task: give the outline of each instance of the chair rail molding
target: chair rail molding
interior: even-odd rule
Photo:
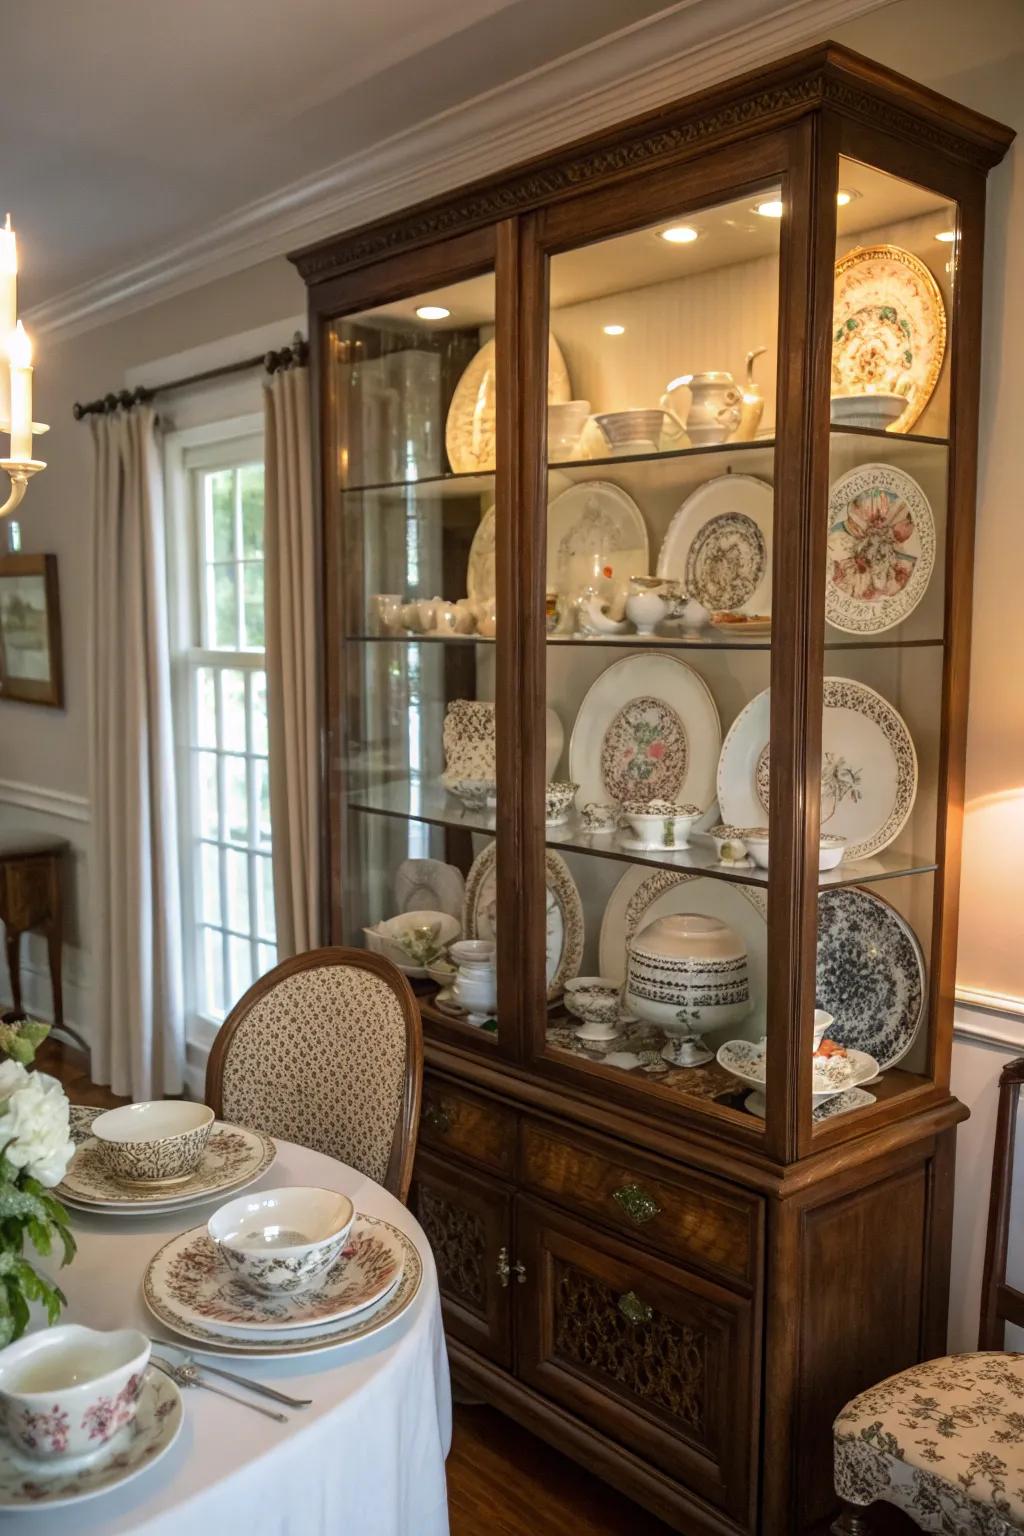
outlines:
[[[38,332],[72,336],[263,261],[418,203],[684,97],[826,38],[834,27],[891,4],[894,0],[681,0],[655,15],[622,29],[236,209],[157,253],[62,292],[27,311],[26,318]]]
[[[956,1008],[954,1024],[955,1037],[965,1037],[1004,1048],[1024,1051],[1024,997],[994,992],[974,987],[958,986],[956,990]]]
[[[84,796],[0,778],[0,804],[10,804],[26,810],[87,824],[91,819],[91,808],[89,799]]]

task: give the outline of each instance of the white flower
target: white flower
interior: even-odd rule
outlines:
[[[74,1153],[74,1145],[69,1136],[69,1102],[60,1083],[48,1074],[28,1071],[19,1063],[9,1059],[0,1065],[0,1147],[8,1160],[15,1168],[25,1171],[46,1187],[53,1187],[60,1182]]]

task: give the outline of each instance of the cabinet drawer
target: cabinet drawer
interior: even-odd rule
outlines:
[[[449,1084],[428,1074],[424,1080],[423,1105],[419,1137],[421,1144],[432,1149],[462,1156],[491,1171],[511,1178],[515,1169],[516,1117],[514,1112],[490,1100]]]
[[[524,1268],[517,1323],[519,1373],[524,1381],[650,1462],[745,1526],[752,1520],[758,1442],[760,1347],[754,1304],[747,1298],[522,1196],[516,1204],[517,1255]]]
[[[752,1285],[757,1271],[763,1206],[759,1199],[703,1175],[688,1173],[678,1176],[614,1144],[574,1132],[568,1137],[541,1123],[527,1119],[522,1126],[522,1179],[526,1185],[582,1214],[592,1215],[616,1230],[640,1236],[647,1244],[728,1280]]]

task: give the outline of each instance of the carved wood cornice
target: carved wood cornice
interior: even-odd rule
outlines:
[[[984,172],[1001,159],[1014,134],[1002,126],[837,46],[828,44],[705,93],[583,144],[577,144],[488,180],[300,251],[290,257],[309,286],[319,284],[380,259],[522,213],[646,169],[683,161],[696,154],[793,121],[825,107],[917,144],[925,142],[934,152]]]

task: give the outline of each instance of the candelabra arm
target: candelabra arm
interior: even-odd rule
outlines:
[[[0,469],[5,470],[11,480],[11,491],[6,501],[0,508],[0,518],[13,513],[20,505],[25,496],[29,479],[46,467],[45,461],[0,459]]]

